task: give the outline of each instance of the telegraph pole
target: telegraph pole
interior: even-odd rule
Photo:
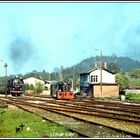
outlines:
[[[75,81],[75,66],[73,66],[73,73],[72,84],[72,88],[74,91]]]
[[[100,97],[103,97],[102,86],[102,50],[96,49],[93,50],[100,51]]]
[[[4,64],[5,70],[5,86],[6,88],[6,86],[7,82],[6,84],[7,74],[7,65],[8,67],[7,63]],[[7,90],[5,87],[5,96],[7,97]]]
[[[100,56],[100,87],[101,97],[103,97],[102,88],[102,51],[99,53],[101,53]]]
[[[61,64],[61,69],[60,76],[60,80],[63,81],[64,80],[63,73],[63,66]]]

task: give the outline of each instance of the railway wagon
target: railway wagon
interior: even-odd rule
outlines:
[[[7,85],[6,86],[7,90],[7,94],[11,94],[13,96],[19,96],[23,94],[24,92],[24,84],[23,79],[16,76],[15,78],[12,78],[7,81]]]
[[[0,94],[5,94],[6,90],[6,87],[4,82],[0,82]]]
[[[69,100],[74,99],[74,94],[71,90],[70,92],[70,85],[66,82],[61,81],[56,83],[55,83],[51,85],[51,97],[58,99],[68,99]]]

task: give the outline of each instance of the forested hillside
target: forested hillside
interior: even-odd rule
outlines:
[[[136,61],[128,57],[124,57],[110,56],[103,56],[102,58],[102,62],[106,62],[108,70],[111,64],[116,64],[114,65],[118,66],[119,69],[124,72],[130,72],[134,69],[136,68],[140,68],[140,62],[138,61]],[[84,60],[79,63],[80,64],[75,65],[76,69],[77,69],[81,72],[85,72],[94,68],[95,67],[95,63],[99,63],[100,59],[100,57],[96,56],[98,57],[92,57]]]
[[[69,80],[74,79],[75,81],[73,82],[78,83],[79,81],[79,77],[80,73],[87,72],[90,70],[95,68],[95,65],[100,65],[100,57],[98,56],[94,57],[91,57],[84,60],[79,63],[74,65],[70,67],[64,67],[60,66],[60,68],[55,68],[55,71],[51,73],[48,72],[44,70],[41,72],[39,72],[35,70],[31,72],[26,73],[25,75],[20,74],[18,75],[24,78],[26,78],[31,76],[44,80]],[[139,68],[140,68],[140,62],[138,61],[136,61],[128,57],[118,57],[116,55],[112,56],[102,56],[102,60],[103,64],[106,63],[106,68],[115,73],[122,71],[120,72],[128,72],[128,73],[133,71],[134,69]],[[0,81],[3,81],[4,79],[4,77],[2,77],[1,76]],[[9,75],[8,77],[14,76],[14,73],[13,75]]]

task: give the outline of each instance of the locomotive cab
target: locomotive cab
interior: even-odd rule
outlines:
[[[72,91],[70,91],[70,85],[68,83],[64,82],[59,82],[53,85],[51,85],[51,96],[56,98],[59,99],[73,99],[74,97],[74,95]]]
[[[60,82],[59,84],[58,82],[58,87],[59,91],[64,92],[65,91],[69,91],[68,84],[64,82]]]

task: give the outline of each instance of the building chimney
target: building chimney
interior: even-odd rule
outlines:
[[[104,62],[104,68],[107,69],[107,64],[108,63]]]
[[[95,69],[97,67],[97,63],[95,63]]]

